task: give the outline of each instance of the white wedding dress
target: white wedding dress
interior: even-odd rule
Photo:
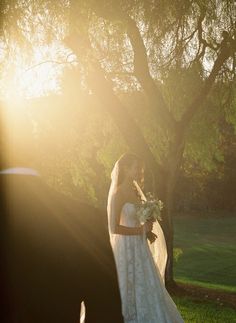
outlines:
[[[180,323],[184,322],[176,306],[165,287],[162,276],[152,256],[147,240],[143,236],[111,234],[111,242],[115,258],[117,268],[119,284],[122,302],[122,311],[125,323]],[[120,224],[129,227],[136,227],[140,225],[137,217],[135,204],[128,202],[123,205],[121,213]]]

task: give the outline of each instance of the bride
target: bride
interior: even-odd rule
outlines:
[[[141,224],[136,215],[136,206],[141,203],[141,199],[134,187],[133,179],[140,183],[143,168],[141,159],[133,153],[125,153],[117,160],[111,174],[111,183],[109,191],[107,207],[110,238],[117,268],[119,284],[122,302],[122,311],[125,323],[177,323],[184,322],[175,304],[166,289],[164,283],[164,276],[167,256],[165,238],[158,222],[153,223],[149,222]],[[149,247],[146,237],[147,232],[152,244]]]

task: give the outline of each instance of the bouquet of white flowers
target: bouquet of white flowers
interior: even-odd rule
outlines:
[[[161,215],[161,211],[163,207],[163,204],[161,200],[155,199],[151,193],[147,193],[147,200],[142,202],[142,204],[141,205],[137,207],[137,213],[136,213],[141,223],[144,223],[149,220],[151,221],[155,221],[157,220],[161,221],[162,220]]]
[[[163,207],[163,202],[160,200],[156,198],[149,192],[145,196],[136,181],[134,181],[134,185],[135,185],[138,191],[141,196],[142,202],[142,204],[138,205],[136,210],[137,210],[136,214],[139,219],[140,223],[144,223],[149,220],[149,221],[153,221],[153,222],[157,220],[161,221],[162,220],[161,215],[161,211]]]

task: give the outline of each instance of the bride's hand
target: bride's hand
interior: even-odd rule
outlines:
[[[147,233],[151,231],[152,231],[153,227],[153,223],[150,221],[146,221],[148,222],[144,223],[143,228],[146,233]]]

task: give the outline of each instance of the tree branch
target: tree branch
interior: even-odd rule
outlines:
[[[236,51],[236,40],[232,39],[229,39],[229,37],[225,37],[222,42],[220,46],[220,50],[211,72],[209,76],[206,80],[204,85],[200,92],[186,110],[181,119],[179,123],[180,128],[184,130],[186,130],[195,113],[200,107],[207,96],[215,80],[217,75],[225,61]]]
[[[157,118],[162,120],[166,126],[170,129],[174,129],[176,125],[176,121],[172,115],[169,111],[161,92],[156,85],[150,74],[148,63],[147,52],[142,38],[139,30],[134,20],[126,15],[125,20],[127,23],[127,34],[130,40],[133,49],[134,55],[134,73],[142,86],[147,95],[148,95],[153,107],[153,111],[157,117]]]
[[[71,61],[67,62],[69,61],[64,61],[50,60],[46,60],[31,66],[24,71],[25,73],[34,68],[44,64],[48,64],[48,63],[61,65],[66,64],[70,64],[78,62],[78,61],[75,60]]]
[[[168,109],[168,108],[161,92],[156,85],[153,79],[150,74],[148,64],[147,51],[145,47],[144,43],[139,30],[134,20],[130,16],[123,12],[117,3],[113,5],[116,7],[109,7],[97,6],[94,9],[97,15],[106,19],[110,20],[115,18],[123,22],[123,25],[126,26],[126,32],[130,40],[133,49],[134,55],[134,73],[148,97],[151,103],[150,107],[152,108],[154,114],[160,122],[172,132],[176,128],[177,123],[173,116]]]

